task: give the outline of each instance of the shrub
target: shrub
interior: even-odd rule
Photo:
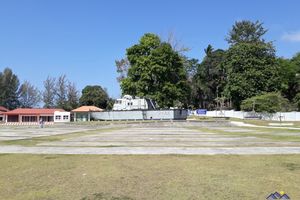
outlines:
[[[293,102],[297,110],[300,111],[300,93],[297,93],[293,100]]]
[[[242,110],[247,111],[263,112],[274,113],[281,111],[289,111],[291,107],[291,106],[288,100],[280,95],[279,93],[272,92],[270,93],[266,93],[262,95],[255,96],[242,101],[241,108]]]

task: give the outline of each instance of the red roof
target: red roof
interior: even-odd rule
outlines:
[[[80,106],[82,107],[77,108],[71,111],[74,112],[100,112],[104,110],[95,106]]]
[[[5,112],[10,111],[8,109],[2,106],[0,106],[0,112]]]
[[[62,109],[52,109],[36,108],[19,108],[11,111],[9,111],[4,114],[9,115],[44,115],[48,114],[53,116],[55,111],[59,111],[64,112],[64,110]]]

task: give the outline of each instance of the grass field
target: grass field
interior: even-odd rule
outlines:
[[[224,200],[235,199],[251,200],[265,199],[268,194],[277,191],[285,191],[293,199],[300,199],[300,155],[270,156],[178,156],[174,155],[158,156],[112,156],[72,155],[34,155],[12,154],[0,154],[0,198],[7,200],[89,200],[107,199],[116,200],[147,199],[220,199]]]

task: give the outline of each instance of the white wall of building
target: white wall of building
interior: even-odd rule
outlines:
[[[91,112],[91,117],[95,119],[96,120],[165,120],[180,119],[184,120],[187,116],[187,110],[181,110],[177,109],[179,110],[140,110],[134,111],[136,110],[130,111],[118,111],[98,112]]]
[[[56,111],[54,113],[54,122],[70,122],[70,112],[66,112]]]

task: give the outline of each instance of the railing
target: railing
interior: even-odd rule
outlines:
[[[0,123],[0,126],[40,126],[40,123],[36,122],[8,122],[4,123]],[[44,122],[44,125],[52,125],[55,123],[53,122]]]

